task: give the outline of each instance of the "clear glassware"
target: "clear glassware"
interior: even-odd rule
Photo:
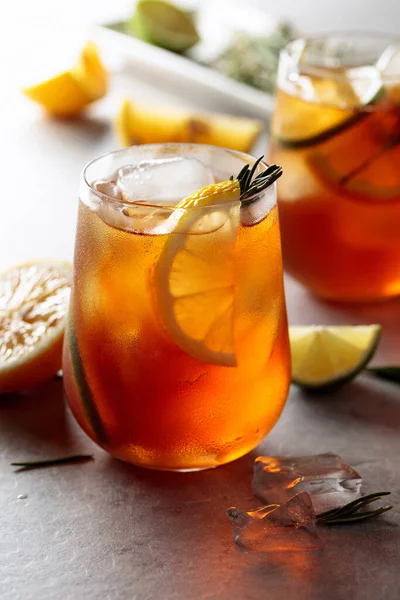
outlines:
[[[270,160],[282,165],[285,176],[278,182],[278,197],[285,269],[316,294],[327,299],[346,301],[367,301],[388,298],[400,293],[400,43],[384,36],[343,34],[311,39],[300,39],[290,43],[281,55],[276,106],[272,122]]]
[[[275,185],[244,204],[237,199],[186,208],[176,206],[190,187],[201,180],[224,181],[237,174],[246,163],[253,165],[256,159],[244,154],[210,146],[179,144],[130,147],[90,162],[82,174],[72,294],[64,348],[63,365],[65,392],[74,415],[87,434],[112,455],[135,464],[156,469],[193,470],[218,466],[237,458],[253,449],[276,423],[286,400],[290,378],[290,360]],[[136,198],[121,196],[121,189],[140,195]],[[116,186],[117,172],[124,174]]]

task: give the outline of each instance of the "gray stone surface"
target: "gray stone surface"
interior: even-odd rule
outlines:
[[[0,545],[0,597],[4,600],[81,600],[159,600],[260,600],[265,598],[307,600],[395,600],[399,597],[400,523],[399,505],[400,501],[400,412],[399,389],[390,384],[378,384],[364,377],[329,397],[307,397],[293,389],[280,421],[266,441],[252,454],[227,466],[206,472],[182,474],[160,473],[137,469],[110,458],[89,441],[74,422],[63,402],[60,381],[52,381],[30,395],[2,400],[0,411],[0,518],[2,537]],[[339,452],[362,473],[368,491],[391,489],[395,509],[375,522],[320,530],[325,546],[323,550],[310,553],[241,553],[232,542],[231,526],[223,511],[232,504],[248,510],[256,504],[251,499],[252,460],[259,454],[304,454],[330,451]],[[94,453],[95,462],[17,473],[8,465],[11,460],[64,455],[75,452]],[[17,500],[19,495],[27,495],[26,499]]]
[[[79,429],[63,402],[61,381],[53,380],[29,395],[0,399],[0,599],[10,600],[397,600],[400,596],[400,387],[362,377],[341,391],[325,397],[308,397],[293,388],[281,419],[267,440],[252,454],[225,467],[203,473],[175,474],[141,471],[112,459],[92,444]],[[54,123],[46,120],[9,86],[2,94],[0,117],[2,156],[2,216],[0,220],[0,267],[34,257],[71,258],[79,172],[86,161],[117,146],[108,123],[124,92],[140,98],[178,103],[177,97],[145,82],[124,80],[117,77],[108,100],[100,105],[95,117],[78,123]],[[252,460],[259,454],[305,454],[336,451],[361,472],[369,491],[392,489],[393,512],[375,522],[320,531],[326,543],[323,552],[290,554],[242,553],[234,546],[225,509],[234,504],[246,510],[255,504],[251,499]],[[49,28],[60,22],[71,37],[83,23],[104,19],[127,2],[72,1],[55,4],[49,0],[21,1],[7,6],[16,29],[5,26],[0,41],[1,64],[12,76],[41,41],[37,27]],[[318,303],[292,281],[286,281],[291,323],[383,322],[384,334],[377,361],[400,363],[400,302],[371,307],[336,307]],[[271,10],[306,19],[307,10],[314,27],[330,29],[330,17],[343,10],[343,23],[354,23],[360,14],[360,26],[372,29],[379,20],[379,28],[393,29],[399,8],[398,1],[322,3],[312,0],[303,3],[271,1]],[[94,453],[94,462],[16,474],[9,461],[63,455],[80,452]],[[188,105],[197,103],[180,92],[179,103]],[[212,107],[211,98],[199,99],[199,105]]]
[[[400,390],[398,386],[362,376],[342,390],[322,397],[304,395],[293,387],[281,419],[265,442],[251,454],[227,466],[206,472],[182,474],[160,473],[138,469],[112,459],[90,442],[75,423],[63,401],[61,381],[54,380],[28,395],[2,398],[0,407],[0,522],[2,537],[0,544],[0,597],[4,600],[84,600],[215,600],[349,600],[395,600],[399,597],[400,523]],[[338,452],[363,475],[366,491],[391,490],[394,510],[374,522],[320,530],[325,546],[323,550],[310,553],[241,553],[232,542],[231,526],[224,513],[231,504],[247,510],[257,505],[251,494],[252,461],[259,454],[285,455],[319,453],[327,451]],[[291,322],[333,322],[354,321],[354,309],[334,308],[315,301],[289,280],[287,284]],[[71,453],[94,453],[94,462],[16,473],[9,461],[66,455]],[[378,359],[391,357],[399,361],[398,334],[391,336],[393,329],[387,326]],[[400,313],[399,303],[374,307],[381,317]]]

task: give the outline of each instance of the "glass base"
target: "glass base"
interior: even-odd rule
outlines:
[[[200,472],[209,470],[214,469],[218,467],[224,465],[216,465],[208,466],[193,468],[174,468],[160,467],[140,464],[120,458],[114,455],[110,455],[124,463],[129,464],[135,467],[139,467],[153,471],[158,471],[180,473],[187,473]]]
[[[178,460],[176,466],[172,466],[167,465],[161,461],[157,464],[155,460],[153,462],[143,460],[133,453],[128,451],[124,451],[120,452],[102,447],[106,451],[114,458],[137,467],[143,468],[156,471],[160,471],[184,473],[197,472],[214,469],[234,461],[249,453],[257,447],[265,437],[266,433],[254,439],[250,442],[237,448],[236,450],[232,450],[228,453],[217,457],[208,457],[206,456],[197,458],[198,466],[194,465],[190,465],[190,459],[188,460],[186,466],[182,460],[180,465]],[[172,457],[171,463],[174,462]]]

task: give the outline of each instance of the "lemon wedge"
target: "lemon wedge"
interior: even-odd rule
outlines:
[[[77,116],[91,103],[101,98],[106,94],[108,83],[108,74],[101,60],[94,42],[87,42],[80,55],[76,66],[36,85],[23,89],[23,93],[29,98],[40,105],[47,112],[55,116],[64,118]]]
[[[154,288],[158,311],[165,329],[176,344],[189,355],[203,363],[230,366],[236,366],[233,331],[234,321],[235,279],[234,268],[235,261],[234,248],[239,217],[240,186],[238,180],[216,183],[201,189],[179,203],[176,209],[185,209],[174,232],[169,235],[156,266],[154,276]]]
[[[10,393],[31,388],[54,376],[61,367],[61,359],[65,317],[69,300],[72,268],[67,262],[48,262],[26,263],[9,269],[0,275],[0,393]]]
[[[127,98],[124,99],[116,116],[114,124],[116,135],[122,146],[130,146],[136,144],[179,142],[208,144],[245,152],[249,152],[264,128],[264,124],[259,120],[225,114],[201,114],[167,108],[155,108],[141,105]]]
[[[381,335],[381,326],[375,324],[362,326],[291,326],[289,330],[292,364],[292,382],[306,389],[319,390],[337,386],[351,379],[364,369],[376,350]]]

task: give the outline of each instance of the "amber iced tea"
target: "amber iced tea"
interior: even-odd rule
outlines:
[[[277,183],[284,259],[286,269],[315,293],[328,299],[347,300],[373,300],[400,295],[400,47],[381,38],[373,39],[357,36],[349,38],[329,38],[307,41],[297,40],[284,51],[281,60],[276,111],[272,125],[271,160],[283,166],[286,176]]]
[[[184,470],[216,466],[237,458],[256,446],[277,421],[285,401],[289,382],[289,351],[283,287],[279,227],[273,189],[268,189],[257,202],[245,207],[228,195],[219,198],[222,202],[198,208],[176,209],[182,188],[171,189],[174,173],[161,191],[163,201],[137,201],[113,200],[87,185],[80,201],[75,259],[75,272],[70,315],[64,350],[64,374],[66,395],[78,422],[93,439],[113,455],[136,464],[154,468]],[[131,148],[97,161],[86,171],[89,180],[109,178],[116,168],[163,158],[162,168],[169,168],[168,159],[182,156],[198,162],[183,165],[198,170],[198,163],[214,166],[194,175],[197,183],[203,178],[221,181],[238,172],[250,157],[211,147],[181,146]],[[149,175],[145,166],[135,184],[137,191]]]

